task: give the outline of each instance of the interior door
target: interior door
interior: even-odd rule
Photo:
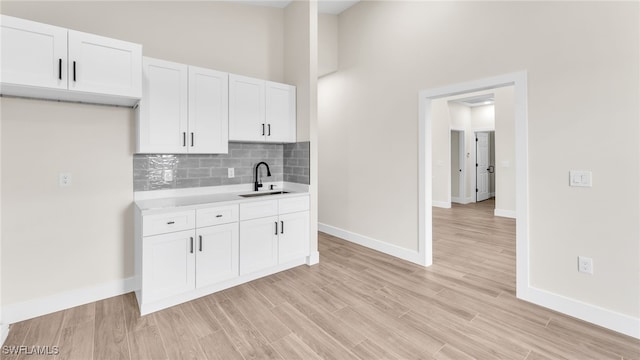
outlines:
[[[489,198],[489,160],[490,156],[489,139],[489,132],[477,132],[476,135],[476,202],[486,200]]]

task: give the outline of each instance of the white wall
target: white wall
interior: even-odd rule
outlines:
[[[319,86],[320,173],[320,208],[319,221],[390,245],[417,251],[418,206],[418,91],[524,70],[528,73],[529,196],[530,284],[542,290],[636,318],[640,317],[640,204],[639,97],[638,80],[640,68],[638,2],[360,2],[339,16],[339,71],[321,78]],[[572,188],[567,185],[569,169],[592,170],[594,178],[592,188]],[[578,254],[594,258],[595,275],[577,273],[576,260]]]
[[[6,98],[2,98],[2,232],[2,305],[5,309],[4,317],[8,319],[7,308],[14,309],[27,302],[103,284],[122,281],[133,276],[132,184],[133,116],[131,109]],[[217,2],[45,2],[2,1],[1,14],[19,17],[143,44],[144,55],[277,81],[284,81],[284,9]],[[57,187],[59,171],[70,171],[73,176],[73,187],[63,189]]]
[[[310,246],[311,258],[308,264],[315,263],[319,260],[317,238],[318,194],[317,187],[318,178],[317,173],[318,166],[317,119],[318,47],[318,25],[317,2],[309,1],[294,1],[285,8],[285,54],[284,58],[285,82],[297,85],[297,142],[310,141]]]
[[[11,98],[1,98],[2,108],[2,250],[2,305],[6,306],[70,290],[121,280],[133,275],[132,155],[133,151],[133,115],[131,109]],[[59,172],[72,173],[72,185],[63,189],[57,185]]]
[[[433,194],[433,206],[444,207],[450,207],[451,182],[450,177],[451,158],[450,155],[450,122],[451,117],[449,111],[448,98],[443,98],[432,101],[432,105],[431,112],[433,120],[432,125],[433,143],[431,144],[433,152],[432,174],[433,174],[432,184]]]
[[[463,165],[465,173],[464,186],[464,193],[459,196],[465,203],[474,202],[475,200],[475,184],[472,184],[474,178],[471,172],[475,172],[474,151],[475,147],[474,134],[471,125],[471,108],[465,105],[450,101],[452,99],[454,99],[458,97],[453,97],[448,99],[447,97],[450,116],[449,120],[452,128],[465,130],[465,150],[464,159],[465,161]],[[434,122],[443,120],[439,119],[433,118]],[[470,95],[466,93],[465,97]]]
[[[490,105],[485,105],[472,107],[470,108],[471,114],[471,124],[474,130],[495,130],[495,114],[494,105],[492,104]]]
[[[318,76],[321,77],[330,73],[335,72],[338,68],[338,16],[333,14],[319,14],[318,19]]]
[[[496,214],[514,216],[516,208],[515,191],[515,186],[516,182],[515,175],[515,136],[514,119],[515,113],[514,90],[512,86],[500,88],[494,90],[495,111],[495,179],[496,205],[495,203]]]

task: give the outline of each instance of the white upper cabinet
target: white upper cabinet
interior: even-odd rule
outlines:
[[[228,74],[223,72],[191,66],[189,66],[189,94],[188,123],[190,146],[187,152],[194,153],[228,153]]]
[[[69,90],[98,93],[137,98],[141,98],[141,72],[142,50],[140,45],[91,34],[69,30],[68,35],[68,56]]]
[[[265,81],[258,79],[231,74],[229,76],[229,140],[234,141],[264,141],[267,130],[265,122]]]
[[[1,20],[1,73],[0,80],[2,94],[18,96],[122,105],[134,105],[141,97],[142,45],[79,32],[45,24],[2,15]]]
[[[296,88],[292,86],[238,75],[229,74],[229,141],[274,142],[280,143],[296,141]]]
[[[143,61],[143,96],[138,109],[138,132],[137,153],[187,153],[188,115],[188,66],[181,64],[145,57]]]
[[[3,84],[18,84],[22,85],[58,89],[67,89],[67,29],[2,15],[1,20],[1,75],[0,79]]]
[[[143,97],[140,103],[138,115],[138,132],[137,153],[228,153],[228,74],[221,72],[145,57],[143,61]]]
[[[266,81],[266,109],[265,120],[270,130],[267,135],[267,141],[278,142],[296,142],[296,88],[290,85]]]

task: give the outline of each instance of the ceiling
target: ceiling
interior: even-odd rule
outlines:
[[[454,100],[449,101],[467,106],[472,107],[487,105],[494,104],[494,96],[494,93],[485,94],[461,98],[457,98]]]
[[[318,0],[318,12],[325,14],[333,14],[337,15],[355,4],[361,0]],[[281,8],[284,8],[290,4],[292,0],[286,1],[288,0],[224,0],[226,1],[237,2],[247,4],[249,5],[266,6]]]

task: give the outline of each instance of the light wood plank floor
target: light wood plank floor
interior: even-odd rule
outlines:
[[[15,324],[5,345],[59,346],[58,359],[353,359],[640,359],[640,341],[562,315],[515,299],[515,225],[513,220],[492,217],[493,201],[434,210],[434,266],[423,268],[321,233],[319,242],[321,264],[311,267],[303,266],[143,317],[139,316],[134,294],[127,294]],[[19,356],[20,359],[37,359],[37,356]],[[2,355],[2,359],[13,359],[17,357]]]

